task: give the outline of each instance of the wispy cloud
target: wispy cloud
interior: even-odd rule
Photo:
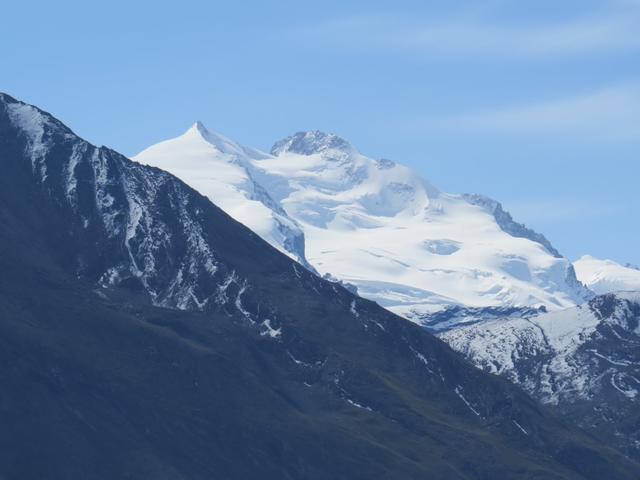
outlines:
[[[517,56],[536,56],[554,54],[570,54],[640,50],[640,36],[638,32],[640,10],[638,2],[619,2],[618,7],[608,14],[595,14],[567,20],[530,25],[514,24],[488,19],[484,16],[468,15],[456,19],[434,18],[416,20],[402,15],[388,13],[338,18],[297,31],[315,42],[332,44],[343,49],[362,49],[415,51],[436,54],[455,54]]]
[[[640,87],[632,86],[616,86],[599,90],[591,93],[552,100],[526,105],[493,109],[419,121],[420,128],[456,130],[517,133],[538,134],[536,133],[588,136],[592,138],[628,140],[640,139]]]

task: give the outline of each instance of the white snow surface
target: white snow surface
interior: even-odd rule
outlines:
[[[264,153],[244,147],[221,135],[208,131],[200,122],[196,122],[187,132],[180,137],[151,146],[133,158],[138,162],[163,169],[176,176],[208,198],[232,217],[251,229],[272,245],[301,263],[305,263],[303,251],[297,252],[295,248],[296,238],[303,238],[303,233],[299,226],[272,200],[264,189],[255,179],[255,168],[251,162],[268,156]]]
[[[621,291],[640,291],[640,270],[632,267],[624,266],[611,260],[607,260],[599,259],[589,255],[585,255],[573,263],[578,279],[594,292],[600,294],[611,293]]]
[[[570,261],[549,252],[543,245],[531,239],[513,236],[502,229],[489,206],[496,202],[471,202],[463,196],[441,192],[410,169],[388,160],[376,160],[361,154],[345,140],[335,135],[318,132],[302,132],[277,143],[270,154],[244,147],[195,123],[183,136],[151,146],[133,158],[137,161],[162,168],[179,177],[277,248],[300,260],[304,257],[322,275],[327,274],[356,286],[360,294],[403,316],[416,319],[420,313],[436,311],[450,305],[484,306],[545,306],[549,309],[561,309],[584,301],[585,291],[575,280]],[[296,255],[285,244],[288,237],[282,230],[304,235],[304,253]]]

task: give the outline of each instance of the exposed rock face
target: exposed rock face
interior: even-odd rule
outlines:
[[[615,445],[633,457],[640,458],[640,292],[598,295],[586,304],[560,312],[525,314],[520,317],[497,317],[493,319],[480,318],[478,323],[474,323],[470,314],[467,324],[441,333],[440,337],[482,369],[503,376],[520,385],[533,396],[550,405],[608,443]]]

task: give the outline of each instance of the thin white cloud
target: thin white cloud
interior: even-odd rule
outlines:
[[[493,131],[511,133],[577,135],[593,138],[628,140],[636,140],[640,138],[640,88],[633,86],[615,86],[587,94],[521,106],[494,109],[420,121],[422,128],[432,128],[486,132]]]
[[[413,51],[436,54],[454,54],[516,56],[535,56],[559,54],[591,54],[603,51],[631,51],[640,50],[640,36],[637,31],[640,20],[640,10],[629,3],[624,7],[620,7],[608,15],[600,14],[552,23],[534,25],[499,22],[473,15],[467,15],[459,19],[436,19],[418,20],[395,14],[380,14],[357,16],[336,19],[297,31],[315,42],[332,44],[343,49],[361,49]]]

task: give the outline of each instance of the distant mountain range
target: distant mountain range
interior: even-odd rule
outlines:
[[[622,479],[637,479],[640,465],[561,418],[504,379],[482,372],[428,331],[313,273],[314,268],[324,275],[307,246],[300,250],[300,231],[311,246],[305,227],[324,212],[332,225],[335,219],[318,197],[336,182],[343,169],[327,173],[312,187],[301,187],[281,198],[265,179],[274,178],[259,170],[229,168],[223,175],[249,172],[260,187],[240,190],[231,182],[227,201],[259,202],[247,210],[258,212],[277,249],[220,209],[205,196],[167,172],[132,161],[110,149],[85,142],[50,114],[0,93],[0,313],[0,419],[0,478],[309,479]],[[569,304],[587,292],[574,282],[571,265],[538,240],[515,236],[485,221],[496,217],[496,209],[478,200],[432,193],[419,208],[440,208],[443,219],[450,211],[478,216],[488,238],[513,243],[567,282],[547,296]],[[294,137],[280,144],[263,161],[277,171],[281,148],[306,151]],[[398,214],[372,199],[373,217],[399,219]],[[453,256],[451,243],[431,243],[435,258]],[[392,205],[405,188],[380,182]],[[292,216],[285,198],[311,196]],[[630,396],[631,379],[618,375],[615,386]],[[341,150],[341,139],[322,139],[330,150]],[[407,172],[384,161],[378,171]],[[299,166],[302,177],[322,155]],[[429,189],[414,179],[416,199]],[[532,271],[531,291],[545,291]],[[208,151],[216,135],[201,144]],[[471,248],[460,239],[459,251]],[[203,135],[199,124],[192,135]],[[609,355],[611,361],[630,361]]]
[[[375,160],[361,154],[346,140],[336,135],[316,131],[299,133],[275,143],[269,155],[247,147],[208,130],[199,122],[181,136],[150,147],[133,158],[138,162],[159,167],[176,175],[212,200],[237,220],[249,227],[278,249],[323,275],[357,287],[358,293],[401,315],[419,322],[423,315],[451,306],[490,307],[502,306],[559,309],[573,306],[589,298],[592,294],[577,281],[573,267],[543,236],[514,221],[498,202],[480,195],[455,195],[441,192],[408,168],[385,159]]]

